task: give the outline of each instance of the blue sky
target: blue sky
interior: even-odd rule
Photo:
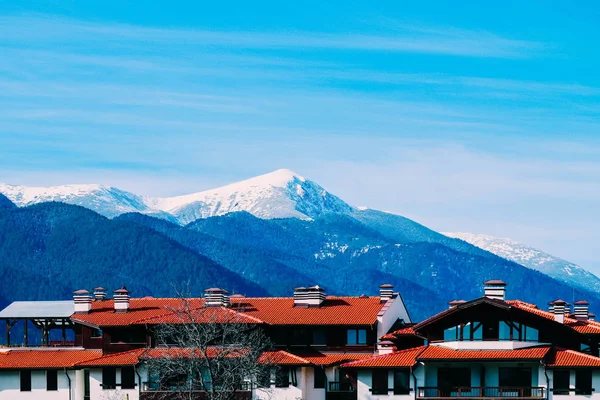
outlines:
[[[173,195],[197,191],[286,167],[318,182],[350,203],[396,212],[442,231],[464,231],[512,237],[600,272],[599,237],[600,209],[600,57],[600,6],[593,2],[578,2],[576,7],[556,2],[500,2],[494,6],[480,2],[307,2],[126,2],[61,0],[0,2],[0,181],[17,184],[106,183],[147,195]]]

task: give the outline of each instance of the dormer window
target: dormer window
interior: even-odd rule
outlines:
[[[367,343],[367,334],[366,329],[348,329],[347,332],[347,344],[350,345],[366,345]]]

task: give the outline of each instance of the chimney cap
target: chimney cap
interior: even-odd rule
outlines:
[[[203,291],[206,293],[222,293],[226,294],[229,293],[228,291],[224,289],[218,288],[214,287],[216,288],[209,288]]]
[[[466,301],[464,300],[453,300],[449,302],[448,301],[448,305],[453,306],[466,303]]]
[[[588,301],[584,300],[579,300],[572,303],[575,305],[589,305],[590,303]]]
[[[129,292],[126,287],[127,286],[123,286],[122,288],[114,290],[113,293],[118,294],[128,294]]]
[[[589,313],[588,316],[590,318],[594,318],[597,316],[595,314],[591,313]]]
[[[549,305],[561,305],[565,306],[570,305],[569,303],[561,299],[557,299],[549,303]]]
[[[388,340],[382,340],[381,342],[380,340],[378,344],[384,346],[384,347],[387,346],[392,346],[395,344],[392,341]]]
[[[386,289],[388,288],[392,289],[395,287],[391,284],[388,283],[384,284],[383,284],[378,287],[382,289]]]
[[[504,281],[500,280],[489,280],[484,282],[484,285],[489,286],[507,286],[507,285]]]
[[[308,290],[314,290],[323,291],[324,293],[325,289],[324,288],[318,285],[316,285],[306,288]]]
[[[231,298],[245,298],[245,296],[241,294],[234,294],[229,297]]]
[[[80,289],[73,292],[74,295],[87,295],[91,293],[88,290],[84,289]]]
[[[96,287],[92,289],[95,291],[106,291],[106,289],[102,287],[98,286],[100,287]]]

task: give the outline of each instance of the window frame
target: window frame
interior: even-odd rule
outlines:
[[[291,371],[290,367],[284,366],[279,366],[275,371],[275,387],[278,388],[288,388],[290,385],[290,371]]]
[[[349,328],[346,332],[346,344],[352,346],[363,346],[367,345],[368,341],[368,338],[367,329],[359,328]],[[364,332],[364,342],[360,342],[361,332]],[[353,337],[355,343],[351,343],[350,338]]]
[[[136,373],[135,372],[135,368],[132,366],[124,366],[120,368],[121,376],[121,389],[135,389],[137,385],[135,377]],[[132,379],[131,380],[130,382],[125,382],[124,379],[124,371],[130,371],[131,373],[132,374],[128,376]]]
[[[410,373],[409,369],[403,368],[401,369],[397,369],[393,370],[393,391],[394,395],[406,395],[410,394]],[[398,378],[399,374],[403,374],[406,380],[405,383],[407,384],[404,386],[398,386],[399,381]]]
[[[58,370],[52,369],[50,370],[46,370],[46,375],[45,373],[46,381],[46,390],[49,391],[58,391]],[[51,374],[55,374],[53,375],[53,379],[54,380],[50,381]],[[51,382],[54,385],[50,385]]]
[[[371,380],[372,385],[371,389],[372,395],[387,395],[389,392],[389,373],[388,369],[372,369]],[[386,385],[380,387],[384,380]],[[378,381],[381,380],[381,382]]]
[[[116,389],[117,385],[116,378],[116,367],[103,367],[102,370],[102,382],[101,386],[103,390],[110,389]],[[106,381],[110,381],[107,384]],[[110,371],[110,376],[109,374]]]
[[[32,390],[32,377],[31,370],[20,370],[19,372],[20,386],[20,392],[31,392]],[[26,383],[24,386],[24,382]]]
[[[313,387],[316,389],[326,389],[327,381],[327,377],[324,368],[317,366],[316,365],[313,369]],[[322,386],[320,386],[321,380],[322,378]],[[316,378],[319,377],[319,380]],[[318,385],[319,382],[319,387]]]
[[[553,372],[553,378],[552,389],[553,395],[570,395],[570,381],[571,369],[555,369]],[[566,374],[566,385],[567,386],[557,387],[556,383],[557,379],[557,373]],[[562,379],[565,378],[563,375]]]

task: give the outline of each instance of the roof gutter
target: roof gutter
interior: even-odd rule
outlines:
[[[68,381],[69,395],[69,400],[73,399],[72,398],[72,386],[71,379],[69,375],[66,367],[65,366],[64,371]]]
[[[414,399],[417,400],[418,391],[417,382],[417,378],[414,372],[418,367],[421,363],[418,359],[419,357],[429,346],[424,346],[424,348],[419,352],[415,358],[415,365],[411,366],[410,369],[411,374],[413,378],[414,394]]]

